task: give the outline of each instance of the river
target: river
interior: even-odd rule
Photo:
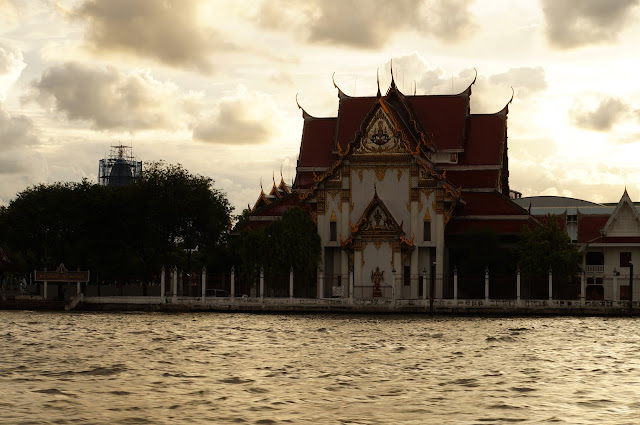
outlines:
[[[0,424],[226,424],[480,424],[527,423],[582,424],[632,424],[640,422],[640,319],[614,318],[483,318],[403,316],[119,313],[61,313],[0,311]]]

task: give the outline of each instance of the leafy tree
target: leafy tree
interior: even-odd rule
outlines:
[[[298,208],[291,208],[283,213],[281,220],[275,221],[266,227],[242,233],[239,245],[239,255],[243,262],[242,267],[243,271],[250,272],[262,266],[267,274],[287,274],[292,266],[295,273],[310,274],[315,273],[321,254],[321,242],[316,230],[316,226],[306,212]]]
[[[31,187],[18,194],[8,207],[0,208],[0,238],[12,253],[18,253],[28,270],[56,266],[63,261],[68,268],[87,268],[111,278],[145,277],[158,270],[163,265],[177,264],[184,268],[191,266],[191,251],[198,246],[198,267],[208,262],[207,255],[224,250],[231,209],[224,193],[214,188],[212,179],[190,173],[179,165],[168,165],[164,163],[151,163],[146,168],[141,179],[131,185],[123,187],[105,187],[84,180],[80,183],[58,183]]]
[[[547,215],[541,226],[532,228],[523,225],[517,250],[519,259],[518,264],[522,272],[534,276],[544,276],[552,269],[554,277],[559,277],[565,280],[579,272],[582,261],[582,256],[565,232],[561,230],[558,224],[557,215]]]

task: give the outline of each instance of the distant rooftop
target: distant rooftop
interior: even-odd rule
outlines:
[[[573,198],[557,196],[533,196],[531,197],[524,197],[516,199],[513,199],[513,202],[526,209],[531,205],[532,208],[546,208],[565,207],[563,208],[572,207],[601,207],[604,205],[584,200]],[[617,205],[617,201],[616,203],[612,205]]]

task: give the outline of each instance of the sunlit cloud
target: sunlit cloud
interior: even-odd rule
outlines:
[[[556,47],[564,49],[580,47],[585,45],[611,42],[616,40],[626,27],[635,24],[635,17],[637,13],[638,0],[582,0],[578,1],[566,0],[542,0],[542,4],[546,23],[546,35],[549,42]]]

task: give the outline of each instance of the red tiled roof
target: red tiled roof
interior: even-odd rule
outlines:
[[[566,211],[561,214],[555,214],[558,227],[560,230],[565,231],[566,229],[566,221],[567,215]],[[546,222],[548,215],[535,215],[534,217],[540,221],[541,222]]]
[[[497,114],[491,115],[472,115],[467,118],[467,139],[464,146],[464,152],[459,154],[458,164],[465,165],[498,165],[501,163],[503,138],[505,133],[505,121],[504,116]]]
[[[300,153],[298,166],[309,167],[329,167],[336,159],[332,152],[337,118],[313,118],[305,120],[302,137]]]
[[[355,133],[359,130],[362,123],[368,113],[377,100],[377,97],[351,97],[340,100],[337,137],[337,142],[342,150],[346,149],[347,144],[353,140]]]
[[[302,204],[297,193],[294,193],[287,195],[281,199],[277,199],[268,205],[259,208],[253,211],[251,215],[256,216],[279,216],[283,213],[288,209],[294,207],[302,207]]]
[[[408,96],[407,98],[426,131],[432,133],[433,138],[432,141],[437,149],[443,149],[458,148],[462,147],[463,133],[465,126],[465,119],[468,112],[469,96],[465,94],[460,95],[438,96]]]
[[[609,237],[605,236],[600,238],[593,242],[598,243],[640,243],[640,237],[635,236],[619,237]]]
[[[309,171],[298,171],[296,177],[294,187],[297,189],[307,189],[314,185],[315,183],[314,179],[313,172]],[[316,173],[319,174],[321,173]]]
[[[600,230],[604,227],[610,216],[608,215],[588,215],[578,214],[578,243],[585,243],[597,238],[601,237]]]
[[[518,234],[523,226],[527,226],[531,227],[532,223],[528,221],[518,220],[479,220],[473,219],[471,220],[451,220],[446,227],[446,232],[449,234],[459,234],[482,229],[490,229],[494,230],[498,233],[503,233]]]
[[[455,187],[470,188],[497,188],[499,171],[497,170],[464,170],[447,169],[446,179],[451,182]]]
[[[462,198],[467,204],[454,210],[454,216],[497,215],[528,215],[528,211],[517,205],[508,198],[500,193],[496,191],[494,192],[471,192],[462,194]]]

